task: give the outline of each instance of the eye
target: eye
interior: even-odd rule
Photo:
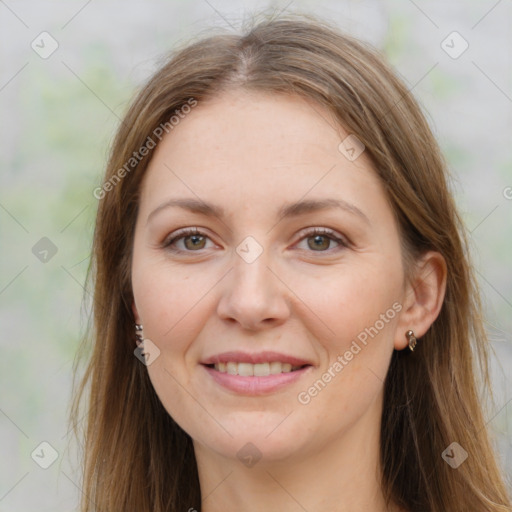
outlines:
[[[186,228],[180,231],[174,236],[171,238],[166,240],[162,245],[173,252],[194,252],[205,248],[205,243],[209,236],[195,228]],[[176,242],[183,240],[185,249],[175,247]]]
[[[347,247],[348,243],[341,238],[337,236],[335,232],[327,228],[314,228],[308,232],[301,238],[301,242],[306,239],[307,243],[307,247],[315,252],[328,252],[331,242],[335,242],[339,245],[333,249],[336,249],[342,247]]]
[[[172,237],[166,240],[161,246],[173,252],[197,252],[205,248],[206,241],[209,240],[209,236],[195,228],[185,228],[181,230]],[[330,244],[334,242],[338,244],[337,248],[342,247],[348,247],[348,243],[341,238],[337,236],[335,232],[327,228],[315,228],[305,233],[299,241],[307,240],[307,246],[314,252],[328,252]],[[183,241],[183,248],[176,247],[177,243]]]

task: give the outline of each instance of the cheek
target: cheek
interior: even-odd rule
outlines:
[[[214,284],[213,276],[195,273],[189,270],[185,271],[162,261],[138,266],[135,258],[132,275],[133,283],[133,291],[138,312],[144,325],[144,335],[153,340],[162,350],[179,351],[183,343],[194,335],[194,327],[199,331],[204,314],[200,312],[204,306],[202,301]]]
[[[313,282],[308,279],[297,280],[295,284],[298,296],[307,297],[307,306],[315,313],[301,319],[305,322],[309,317],[308,329],[322,345],[325,354],[319,378],[306,383],[303,389],[301,404],[316,403],[310,410],[316,409],[319,414],[328,416],[344,412],[348,418],[355,417],[369,405],[381,390],[394,346],[394,334],[402,306],[399,301],[401,288],[400,267],[388,265],[384,259],[370,264],[346,267]]]
[[[167,411],[186,432],[195,432],[198,424],[207,424],[211,420],[197,401],[191,398],[189,390],[193,390],[193,384],[191,380],[196,362],[191,348],[204,327],[203,322],[211,316],[211,304],[208,306],[207,295],[215,283],[214,275],[209,277],[203,273],[186,272],[161,261],[137,266],[138,260],[134,258],[132,278],[134,295],[138,312],[144,326],[144,335],[158,347],[160,354],[147,368],[153,388]]]
[[[287,276],[287,282],[296,296],[307,308],[307,312],[300,319],[306,326],[329,351],[345,351],[347,345],[361,333],[364,339],[365,329],[376,327],[380,334],[387,336],[392,333],[399,307],[395,305],[401,297],[401,266],[385,258],[368,256],[331,269],[322,268],[313,275],[296,272]]]
[[[363,296],[346,303],[345,309],[336,309],[336,317],[333,310],[331,326],[337,334],[336,338],[324,339],[324,348],[327,354],[327,362],[320,368],[315,377],[304,383],[297,398],[303,421],[307,422],[313,416],[319,426],[319,434],[324,436],[335,435],[346,430],[371,410],[372,414],[376,414],[375,421],[379,421],[380,410],[372,407],[382,394],[384,383],[394,347],[393,342],[400,304],[383,301],[380,308],[373,295],[373,304],[370,309]]]

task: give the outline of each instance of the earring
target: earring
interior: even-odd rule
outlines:
[[[406,336],[408,340],[408,345],[410,350],[413,351],[416,346],[417,342],[417,338],[415,336],[413,331],[412,330],[409,330],[406,332]]]
[[[144,342],[143,330],[143,326],[140,324],[135,324],[135,334],[137,341],[138,346],[141,346]]]

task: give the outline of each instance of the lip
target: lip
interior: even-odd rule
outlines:
[[[293,366],[314,365],[309,361],[292,356],[273,351],[264,351],[256,353],[250,353],[239,351],[230,351],[211,356],[202,361],[201,364],[208,365],[219,363],[226,363],[230,362],[258,364],[268,362],[274,362],[289,363]]]
[[[255,396],[269,394],[280,390],[285,387],[294,383],[312,370],[314,365],[309,361],[293,356],[273,351],[263,351],[256,353],[251,353],[239,351],[230,351],[211,356],[202,361],[201,365],[214,381],[221,386],[238,394],[249,396]],[[303,366],[303,368],[290,372],[283,373],[265,376],[250,376],[246,377],[219,372],[210,366],[219,363],[227,363],[230,362],[258,364],[268,362],[275,362],[288,363],[294,366]]]
[[[260,377],[254,376],[243,377],[238,375],[232,375],[220,372],[204,364],[201,365],[210,376],[216,383],[229,390],[241,395],[252,396],[264,395],[276,392],[300,379],[306,374],[312,371],[313,367],[309,365],[297,370],[290,372]],[[242,362],[252,362],[250,361],[239,361]]]

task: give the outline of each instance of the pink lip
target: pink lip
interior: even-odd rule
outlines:
[[[301,378],[306,373],[312,370],[312,366],[307,366],[296,371],[260,377],[253,376],[245,377],[220,372],[208,366],[203,365],[203,367],[214,380],[215,382],[228,389],[242,395],[252,395],[254,396],[268,394],[277,391]],[[243,363],[248,361],[239,361]],[[233,359],[228,360],[233,361]]]
[[[215,355],[208,358],[200,363],[204,365],[209,365],[222,362],[225,363],[230,362],[258,364],[268,362],[274,362],[289,363],[293,366],[313,365],[311,362],[292,356],[272,351],[265,351],[251,354],[249,353],[238,351],[231,351]]]

